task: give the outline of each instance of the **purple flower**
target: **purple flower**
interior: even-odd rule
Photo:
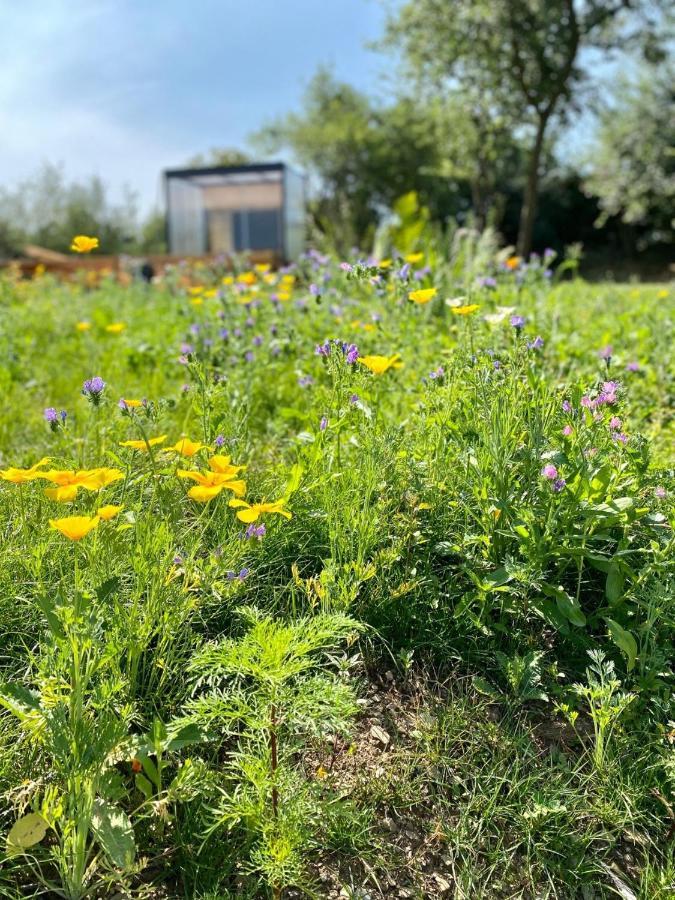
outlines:
[[[613,349],[612,345],[607,345],[598,351],[598,357],[608,362],[608,364],[611,359],[613,354]]]
[[[440,379],[444,376],[444,370],[443,366],[440,366],[436,369],[429,373],[429,378],[433,380]]]
[[[546,464],[543,468],[541,472],[542,476],[550,480],[557,479],[558,475],[557,468],[551,464]]]
[[[181,387],[181,392],[184,393],[188,393],[190,390],[190,384],[186,383],[184,383]]]
[[[82,393],[85,396],[96,406],[98,406],[100,402],[102,394],[106,386],[106,384],[100,376],[94,376],[93,378],[85,380],[83,384]]]
[[[272,336],[276,336],[278,330],[276,325],[271,325],[270,328],[270,333]]]
[[[250,573],[250,569],[246,568],[242,568],[239,573],[230,570],[226,574],[227,579],[230,581],[238,580],[242,583]]]
[[[355,393],[350,396],[349,401],[351,405],[355,405],[359,403],[360,401],[358,395]]]
[[[563,490],[566,484],[566,480],[562,478],[558,478],[553,482],[552,487],[553,492],[559,492]]]
[[[181,354],[185,355],[189,355],[194,352],[194,348],[191,344],[186,342],[182,342],[180,346],[180,350]]]
[[[622,421],[618,416],[613,416],[610,420],[609,424],[609,428],[613,430],[617,430],[621,429],[622,425]]]
[[[219,331],[219,337],[223,340],[227,340],[229,337],[229,330],[226,328],[221,328]]]
[[[242,332],[241,328],[238,327],[233,330],[233,335],[238,338],[242,336]]]
[[[56,409],[52,407],[44,408],[43,416],[45,420],[49,423],[54,423],[58,424],[58,414]]]
[[[324,415],[321,419],[319,424],[319,428],[322,432],[326,430],[328,426],[328,418]]]
[[[220,434],[215,437],[214,443],[216,447],[221,448],[225,443],[225,437],[221,434]]]
[[[189,330],[191,334],[195,336],[199,335],[201,328],[200,324],[196,323],[195,323],[191,325],[190,324]]]
[[[403,281],[407,281],[410,274],[411,267],[411,263],[405,263],[398,272],[398,278]]]
[[[256,525],[255,523],[251,523],[248,527],[245,532],[245,537],[249,539],[258,538],[256,539],[261,540],[266,533],[266,527],[264,524]]]
[[[307,387],[313,384],[313,378],[309,375],[299,377],[297,382],[299,387]]]
[[[664,499],[667,497],[667,493],[666,489],[662,486],[657,486],[654,490],[654,496],[658,499]]]
[[[628,441],[628,435],[622,432],[612,432],[612,438],[617,441],[625,445]]]
[[[513,315],[510,319],[511,326],[518,330],[524,327],[526,320],[522,315]]]
[[[321,293],[320,287],[315,283],[311,283],[309,286],[309,293],[313,296],[320,297]]]
[[[640,371],[640,364],[636,361],[632,361],[627,363],[626,367],[626,371],[635,372]]]
[[[182,556],[178,554],[176,554],[173,558],[173,564],[178,566],[182,565],[184,561]]]
[[[258,347],[262,345],[263,341],[262,337],[258,335],[257,335],[253,337],[252,342],[253,346]]]
[[[544,347],[544,341],[541,336],[537,336],[534,340],[527,343],[527,348],[531,350],[538,350]]]
[[[485,276],[487,277],[480,278],[478,282],[479,286],[484,288],[493,289],[497,288],[497,282],[495,278],[491,276]]]
[[[315,349],[315,354],[324,357],[330,356],[331,352],[331,345],[330,341],[326,339],[323,343],[316,346]]]
[[[565,399],[562,403],[562,408],[563,412],[568,413],[572,412],[572,407],[570,402],[568,401],[570,400]]]
[[[245,323],[246,327],[250,328],[254,326],[255,325],[255,321],[253,317],[249,316],[246,320]]]
[[[582,407],[592,409],[594,405],[594,401],[588,395],[584,395],[581,399],[580,403]]]
[[[355,344],[350,344],[347,348],[345,353],[346,361],[350,364],[355,364],[359,357],[359,351]]]
[[[341,269],[346,272],[351,272],[353,268],[352,265],[347,262],[341,262],[340,265],[340,269]]]

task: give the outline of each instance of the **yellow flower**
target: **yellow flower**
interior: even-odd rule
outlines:
[[[296,280],[296,276],[290,274],[286,274],[282,276],[281,281],[284,284],[292,288]]]
[[[233,476],[247,467],[243,465],[232,465],[230,456],[215,455],[208,460],[209,468],[216,473]]]
[[[658,291],[657,295],[657,299],[666,299],[669,295],[669,291],[666,289],[662,289]]]
[[[235,279],[231,276],[224,276],[221,280],[221,284],[228,286],[233,284]]]
[[[76,323],[76,330],[80,332],[84,332],[90,330],[92,326],[90,322],[86,321],[81,321]]]
[[[281,291],[276,293],[276,299],[283,302],[289,300],[291,296],[291,294],[286,291]]]
[[[508,269],[512,270],[516,269],[519,265],[521,261],[521,257],[515,255],[506,259],[505,263]]]
[[[88,253],[99,247],[99,242],[98,238],[84,235],[78,235],[73,238],[70,248],[71,251],[78,253]]]
[[[255,271],[262,274],[265,274],[269,272],[271,267],[270,264],[264,264],[260,263],[255,265]]]
[[[109,324],[105,327],[105,332],[112,334],[119,334],[125,330],[126,326],[125,322],[117,322]]]
[[[431,301],[436,296],[437,292],[437,288],[429,288],[425,289],[421,289],[413,291],[408,294],[408,298],[412,301],[418,304],[425,304]]]
[[[203,297],[201,296],[196,296],[191,299],[191,304],[195,306],[199,306],[203,305]]]
[[[99,516],[90,517],[88,516],[71,516],[58,519],[49,519],[50,526],[71,540],[75,541],[79,541],[91,531],[97,527],[100,521]]]
[[[24,469],[10,467],[5,470],[0,470],[0,478],[6,481],[16,484],[22,484],[40,478],[42,473],[38,470],[50,461],[50,457],[44,457],[30,468]]]
[[[116,517],[123,508],[123,505],[115,505],[109,504],[101,507],[97,510],[97,514],[103,521],[108,521]]]
[[[191,488],[188,492],[189,497],[199,502],[205,503],[217,496],[225,489],[232,491],[237,496],[241,496],[245,493],[246,485],[244,481],[234,479],[234,475],[229,473],[222,473],[215,471],[205,472],[182,470],[177,470],[177,476],[184,479],[189,479],[197,482],[197,486]]]
[[[209,299],[215,298],[218,294],[218,290],[215,288],[204,291],[203,297]]]
[[[121,398],[121,402],[127,407],[132,408],[138,408],[142,406],[143,402],[137,399],[131,399]]]
[[[200,285],[195,285],[197,286],[189,286],[188,291],[192,296],[200,294],[204,291],[204,287]]]
[[[166,449],[177,453],[188,458],[193,456],[207,445],[200,442],[195,442],[186,437],[182,437],[176,444]]]
[[[408,263],[412,265],[422,261],[425,255],[421,252],[416,252],[406,255],[405,260]]]
[[[469,304],[450,308],[452,313],[456,315],[466,316],[470,315],[479,309],[479,304]]]
[[[50,499],[60,502],[72,502],[76,497],[80,488],[90,491],[97,491],[124,477],[123,473],[118,470],[104,467],[88,470],[49,470],[38,475],[38,476],[58,486],[54,488],[45,488],[45,495]]]
[[[383,259],[378,263],[378,267],[381,269],[386,269],[390,268],[392,264],[392,260],[388,258],[387,259]]]
[[[120,446],[144,452],[148,451],[149,447],[155,446],[162,443],[166,440],[167,435],[163,435],[145,440],[128,440],[120,442]]]
[[[374,355],[359,357],[358,362],[365,366],[374,374],[379,375],[384,373],[391,368],[401,368],[404,364],[400,360],[400,354],[395,354],[389,357],[378,355]]]
[[[236,515],[239,520],[245,523],[252,523],[258,520],[262,514],[278,514],[288,519],[292,518],[292,514],[284,508],[286,500],[280,500],[275,502],[251,504],[239,499],[233,499],[227,504],[231,507],[240,509]]]
[[[255,273],[249,271],[239,274],[236,279],[238,283],[246,285],[252,285],[256,283],[257,279]]]

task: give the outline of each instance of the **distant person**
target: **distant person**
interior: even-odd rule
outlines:
[[[145,261],[142,265],[140,271],[141,276],[143,280],[147,283],[151,283],[155,276],[155,269],[149,261]]]

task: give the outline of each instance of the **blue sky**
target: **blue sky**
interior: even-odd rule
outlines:
[[[0,0],[0,185],[9,186],[30,175],[45,161],[62,163],[70,177],[100,174],[115,192],[125,182],[138,192],[143,211],[159,201],[159,173],[163,168],[183,164],[188,157],[216,146],[242,146],[250,133],[268,119],[298,106],[306,84],[321,62],[332,66],[337,76],[376,93],[386,62],[363,46],[381,33],[385,12],[380,0],[158,0],[22,0]]]

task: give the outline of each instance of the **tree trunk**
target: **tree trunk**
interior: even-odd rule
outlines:
[[[536,213],[539,184],[539,169],[546,127],[548,120],[548,115],[544,114],[539,117],[536,134],[528,166],[526,183],[521,211],[517,244],[517,254],[527,260],[531,251],[533,230]]]

